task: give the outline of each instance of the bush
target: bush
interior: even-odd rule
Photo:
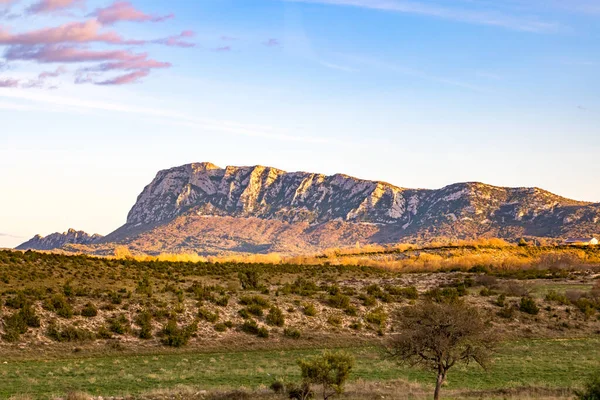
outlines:
[[[73,317],[73,310],[67,299],[62,295],[54,295],[51,299],[47,299],[44,303],[44,308],[50,311],[55,312],[59,316],[67,319]]]
[[[163,328],[161,332],[162,337],[161,342],[165,345],[173,347],[181,347],[186,345],[194,332],[196,331],[196,324],[194,323],[188,326],[183,327],[179,327],[176,320],[172,319],[167,322],[167,323]]]
[[[566,305],[570,304],[570,302],[566,295],[562,294],[560,294],[554,290],[550,290],[545,296],[545,300],[548,301],[556,302],[560,304]]]
[[[198,311],[198,316],[200,319],[210,323],[216,323],[219,317],[219,313],[217,312],[211,312],[207,309],[202,307],[200,307]]]
[[[278,394],[282,394],[285,390],[285,386],[283,382],[280,381],[276,381],[272,383],[269,388],[275,393]]]
[[[247,290],[254,290],[259,288],[260,284],[260,274],[256,271],[240,271],[238,274],[238,278],[242,287],[242,289]]]
[[[313,303],[305,303],[303,307],[303,311],[304,315],[311,317],[313,317],[317,315],[317,310]]]
[[[240,298],[239,303],[246,306],[250,306],[252,305],[257,306],[263,309],[266,309],[270,307],[270,304],[269,300],[263,297],[258,295],[253,295],[255,296],[244,296]]]
[[[141,339],[148,339],[152,338],[152,313],[148,311],[143,311],[136,317],[135,322],[140,328],[137,336]]]
[[[317,385],[322,387],[323,399],[327,399],[332,396],[342,394],[344,390],[344,386],[354,367],[355,362],[354,357],[345,352],[331,352],[327,351],[320,356],[311,357],[299,360],[298,363],[301,371],[301,375],[304,385],[310,387],[310,385]]]
[[[94,304],[92,303],[88,303],[82,308],[81,313],[81,315],[85,317],[94,317],[98,315],[98,310]]]
[[[331,325],[336,327],[340,327],[341,326],[343,321],[341,316],[337,315],[331,315],[327,320],[327,322]]]
[[[108,329],[112,332],[121,335],[129,333],[131,329],[130,322],[127,317],[123,313],[121,315],[108,319]]]
[[[576,395],[579,400],[600,400],[600,372],[598,372],[593,376],[586,382],[582,391],[576,391]]]
[[[240,326],[240,330],[243,332],[248,334],[257,335],[259,330],[258,324],[253,320],[251,319],[246,321]]]
[[[268,328],[262,327],[258,329],[257,336],[261,338],[267,338],[269,337],[269,333],[267,329]]]
[[[531,315],[537,315],[539,312],[539,308],[536,303],[534,299],[530,297],[522,297],[521,300],[519,308],[520,311]]]
[[[387,286],[386,291],[391,295],[400,297],[412,300],[417,300],[419,295],[417,290],[414,286],[403,288],[392,286]]]
[[[224,332],[228,330],[228,326],[224,323],[218,323],[213,326],[215,330],[215,331],[220,332]]]
[[[54,320],[49,325],[46,332],[47,336],[54,340],[58,342],[68,342],[83,341],[92,340],[95,338],[92,332],[69,325],[66,326],[60,329]]]
[[[328,304],[332,307],[340,309],[345,309],[349,307],[350,305],[350,298],[347,296],[340,293],[336,293],[338,294],[330,295],[328,299]]]
[[[283,313],[282,310],[275,306],[270,309],[268,314],[266,318],[266,323],[272,326],[274,326],[283,327],[285,323],[285,318]]]
[[[513,319],[514,317],[514,313],[515,309],[512,307],[508,305],[506,305],[497,313],[498,315],[499,316],[506,319]]]
[[[382,307],[379,307],[365,315],[365,320],[370,323],[378,326],[379,327],[384,327],[387,321],[388,317],[388,315]]]
[[[288,391],[288,395],[289,399],[296,400],[308,400],[314,398],[314,393],[310,387],[309,383],[303,383],[299,385],[291,385]]]
[[[301,333],[300,330],[293,328],[285,328],[284,331],[284,336],[294,339],[298,339],[301,337]]]
[[[374,306],[378,303],[377,302],[375,298],[371,296],[362,294],[364,295],[360,295],[359,298],[362,302],[365,307],[369,307]]]

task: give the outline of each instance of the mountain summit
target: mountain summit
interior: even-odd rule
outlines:
[[[329,176],[313,173],[284,171],[274,168],[261,166],[220,168],[210,163],[194,163],[160,171],[149,185],[144,188],[128,215],[126,224],[104,238],[99,238],[93,243],[124,243],[137,250],[151,253],[189,251],[205,253],[279,251],[289,253],[316,251],[326,247],[349,246],[359,243],[389,243],[410,240],[425,240],[438,237],[469,238],[492,236],[514,239],[524,236],[553,237],[595,234],[599,229],[600,205],[567,199],[538,188],[503,188],[475,182],[454,184],[437,190],[401,188],[385,182],[364,180],[341,174]]]

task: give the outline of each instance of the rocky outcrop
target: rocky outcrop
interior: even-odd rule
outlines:
[[[90,235],[82,231],[77,231],[73,229],[69,229],[67,232],[61,233],[54,233],[44,237],[37,235],[33,237],[33,238],[17,247],[18,250],[51,250],[61,248],[68,244],[74,244],[89,245],[95,243],[103,237],[97,234]]]
[[[130,211],[125,225],[103,238],[66,239],[60,235],[54,239],[33,238],[33,245],[46,248],[79,240],[97,244],[124,243],[144,252],[180,251],[207,252],[233,251],[256,252],[276,251],[291,252],[312,251],[327,247],[353,245],[357,243],[385,243],[428,240],[441,237],[463,239],[494,236],[512,240],[525,236],[560,238],[566,236],[591,236],[600,233],[600,205],[567,199],[538,188],[505,188],[474,182],[453,184],[437,190],[401,188],[385,182],[364,180],[341,174],[329,176],[315,173],[283,171],[275,168],[261,166],[220,168],[210,163],[195,163],[160,171],[149,185],[145,187]]]

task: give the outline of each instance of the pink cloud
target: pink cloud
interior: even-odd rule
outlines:
[[[113,4],[107,7],[98,9],[90,15],[97,18],[99,22],[105,25],[111,25],[120,21],[145,22],[161,22],[175,17],[173,14],[162,16],[156,16],[148,14],[134,8],[132,4],[126,1],[115,1]]]
[[[41,29],[19,34],[10,34],[9,32],[0,30],[0,44],[17,45],[34,45],[64,43],[81,43],[100,42],[112,44],[118,44],[135,45],[144,44],[144,41],[126,40],[114,32],[109,32],[103,33],[99,32],[102,26],[97,20],[89,20],[84,22],[80,22],[68,23],[57,27]]]
[[[111,51],[101,50],[102,51],[84,49],[76,47],[63,45],[47,45],[43,46],[14,46],[8,49],[5,54],[5,58],[9,60],[27,60],[36,61],[42,63],[55,63],[59,62],[70,63],[76,63],[113,60],[121,61],[138,60],[147,58],[147,54],[143,53],[137,54],[127,50],[115,50]]]
[[[85,0],[41,0],[27,8],[27,13],[31,14],[48,13],[59,11],[70,8],[76,6],[82,6],[84,1]]]
[[[172,47],[185,47],[187,48],[196,46],[195,44],[182,39],[189,38],[195,36],[195,33],[192,31],[183,31],[181,34],[172,36],[165,38],[153,40],[152,43],[165,45]]]
[[[48,78],[55,77],[57,77],[64,74],[68,72],[68,71],[65,67],[61,66],[54,71],[43,72],[38,75],[38,79],[40,80],[44,80]]]
[[[141,79],[149,75],[149,70],[140,70],[134,72],[116,77],[112,79],[107,80],[98,82],[94,82],[98,85],[120,85],[136,83]]]
[[[11,88],[18,87],[19,85],[19,80],[12,79],[8,78],[3,78],[5,79],[0,79],[0,88]]]

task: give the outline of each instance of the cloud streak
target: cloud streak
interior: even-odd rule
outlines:
[[[68,9],[74,7],[78,6],[82,7],[84,4],[84,0],[41,0],[27,8],[26,12],[29,14],[36,14],[51,13]]]
[[[527,19],[519,16],[515,16],[494,11],[485,11],[471,10],[463,8],[453,8],[437,4],[426,3],[417,1],[397,0],[283,0],[287,2],[319,4],[326,5],[352,7],[407,14],[418,15],[443,19],[466,23],[499,27],[511,30],[536,33],[550,33],[559,30],[560,26],[555,23],[542,21],[536,18]]]
[[[90,16],[96,17],[99,22],[105,25],[111,25],[121,21],[138,22],[162,22],[174,18],[174,14],[170,14],[162,16],[156,16],[145,13],[137,9],[130,3],[126,1],[115,1],[113,4],[107,7],[98,9],[93,13]]]

